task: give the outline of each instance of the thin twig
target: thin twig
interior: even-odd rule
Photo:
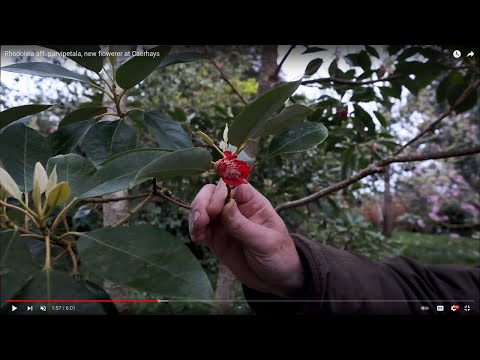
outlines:
[[[157,194],[158,196],[163,198],[176,205],[183,208],[191,210],[192,208],[191,206],[185,203],[171,197],[165,194],[164,193],[163,191],[159,191]]]
[[[76,256],[74,252],[70,243],[69,243],[67,247],[67,250],[70,255],[72,262],[73,270],[73,274],[76,275],[79,273],[78,268],[78,264]]]
[[[30,218],[35,226],[39,228],[40,228],[40,226],[34,217],[27,211],[21,208],[3,201],[1,199],[0,201],[0,205],[3,206],[13,209],[14,209],[21,212]]]
[[[143,198],[147,197],[150,193],[144,193],[140,194],[130,195],[126,196],[113,198],[92,198],[82,199],[81,202],[88,203],[104,203],[115,202],[125,200],[131,200],[136,199]]]
[[[63,224],[66,232],[69,232],[70,230],[67,219],[66,218],[66,214],[65,214],[62,219],[63,220]]]
[[[155,195],[156,194],[151,193],[148,197],[141,202],[138,206],[128,213],[128,215],[123,219],[114,225],[113,226],[113,227],[117,227],[121,226],[130,221],[130,219],[144,207],[146,206]]]
[[[59,239],[62,239],[66,237],[67,236],[77,236],[79,237],[83,235],[85,233],[72,231],[71,232],[67,232],[60,236]]]
[[[390,81],[402,78],[407,76],[398,74],[396,75],[392,75],[387,77],[374,80],[354,81],[333,77],[320,78],[302,81],[301,85],[306,85],[316,83],[333,82],[333,83],[349,85],[366,85],[373,84],[379,82]]]
[[[62,252],[52,259],[51,263],[53,264],[61,257],[66,254],[67,250],[68,249],[64,249],[63,251],[62,249]]]
[[[218,71],[223,80],[227,83],[236,95],[237,95],[244,105],[245,105],[249,104],[247,102],[233,84],[228,78],[218,64],[211,58],[210,53],[208,49],[208,47],[204,47],[207,57],[214,66]]]
[[[280,71],[283,64],[287,58],[290,54],[292,50],[297,46],[295,45],[291,45],[291,46],[284,56],[281,61],[277,67],[275,72],[274,74],[274,78],[278,78],[277,77]]]
[[[410,140],[396,151],[395,151],[393,155],[397,155],[401,153],[404,149],[414,143],[423,136],[427,133],[435,128],[442,120],[453,112],[480,84],[480,80],[478,80],[469,85],[451,108],[441,115],[416,136]]]
[[[351,177],[305,197],[278,205],[275,209],[278,212],[285,209],[304,205],[310,202],[317,200],[351,185],[368,176],[385,171],[384,167],[392,163],[421,161],[433,159],[439,159],[465,156],[480,153],[480,146],[472,148],[459,150],[454,150],[430,154],[425,154],[401,156],[391,156],[370,165]]]
[[[58,215],[51,227],[50,230],[51,233],[54,233],[56,229],[62,220],[62,218],[75,203],[77,199],[76,196],[68,205],[67,204]]]

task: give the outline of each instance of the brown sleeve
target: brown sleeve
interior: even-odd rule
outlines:
[[[314,242],[300,235],[291,234],[303,263],[306,276],[305,287],[298,295],[291,299],[282,299],[270,294],[263,294],[244,286],[244,294],[252,309],[258,314],[271,313],[367,314],[394,314],[437,313],[436,305],[443,305],[446,313],[451,313],[451,305],[456,304],[460,305],[459,313],[466,314],[465,305],[470,305],[469,314],[480,312],[479,304],[480,298],[480,268],[473,268],[457,265],[441,265],[425,266],[411,259],[399,256],[383,262],[375,262],[364,256]],[[421,309],[428,306],[428,310]]]

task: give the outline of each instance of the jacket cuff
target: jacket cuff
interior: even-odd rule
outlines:
[[[273,294],[260,292],[248,287],[244,284],[242,284],[244,295],[249,305],[256,314],[299,314],[320,312],[322,303],[320,301],[323,297],[325,286],[323,265],[325,262],[317,261],[312,254],[315,252],[318,258],[318,249],[314,250],[311,246],[318,246],[317,244],[298,234],[290,234],[299,255],[304,271],[304,277],[305,279],[303,288],[296,295],[289,298],[283,298]]]

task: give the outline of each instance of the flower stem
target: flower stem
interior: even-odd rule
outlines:
[[[231,199],[231,195],[232,187],[228,184],[226,184],[227,188],[227,196],[225,200],[225,204],[227,204]]]

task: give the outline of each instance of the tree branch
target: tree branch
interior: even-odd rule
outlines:
[[[292,50],[297,46],[295,45],[291,45],[291,46],[279,64],[276,69],[273,77],[276,79],[280,71],[283,64],[287,58],[290,54]]]
[[[227,83],[236,95],[237,95],[244,105],[245,105],[249,104],[247,102],[240,93],[231,82],[225,74],[217,63],[210,57],[210,53],[208,49],[208,47],[204,47],[207,57],[214,66],[218,71],[223,80]]]
[[[182,200],[173,196],[173,194],[168,189],[160,187],[155,181],[154,194],[180,207],[190,210],[193,208],[188,204],[186,203]]]
[[[131,211],[129,212],[127,216],[117,223],[113,225],[113,227],[117,227],[121,226],[130,221],[133,216],[146,206],[155,195],[154,193],[151,193],[148,197],[141,202],[138,206]]]
[[[366,85],[373,84],[379,82],[390,81],[398,79],[405,77],[405,75],[401,75],[397,74],[398,75],[392,75],[384,78],[373,80],[357,81],[353,81],[339,78],[331,77],[306,80],[301,83],[301,85],[306,85],[314,83],[318,83],[331,82],[339,84],[350,85]]]
[[[404,149],[412,144],[422,137],[428,132],[434,129],[436,125],[438,125],[443,119],[449,115],[480,85],[480,80],[476,80],[469,85],[465,90],[452,107],[441,115],[416,136],[410,140],[396,151],[395,151],[393,155],[397,155],[401,153]]]
[[[20,212],[21,212],[27,216],[31,219],[33,224],[37,227],[40,228],[40,226],[36,220],[30,213],[23,209],[14,205],[8,203],[1,200],[0,201],[0,205],[9,208],[14,209]],[[27,226],[26,228],[28,229]]]
[[[472,148],[459,150],[457,149],[443,152],[428,154],[424,154],[401,156],[391,156],[370,165],[353,176],[303,198],[278,205],[275,209],[278,212],[285,209],[300,206],[324,197],[330,194],[345,188],[362,179],[373,174],[383,172],[385,166],[392,163],[411,162],[428,160],[433,159],[439,159],[465,156],[480,153],[480,146]]]
[[[150,193],[141,193],[143,194],[138,194],[130,195],[122,197],[110,198],[89,198],[81,200],[81,202],[88,203],[105,203],[121,201],[126,200],[131,200],[136,199],[143,198],[147,197]]]

